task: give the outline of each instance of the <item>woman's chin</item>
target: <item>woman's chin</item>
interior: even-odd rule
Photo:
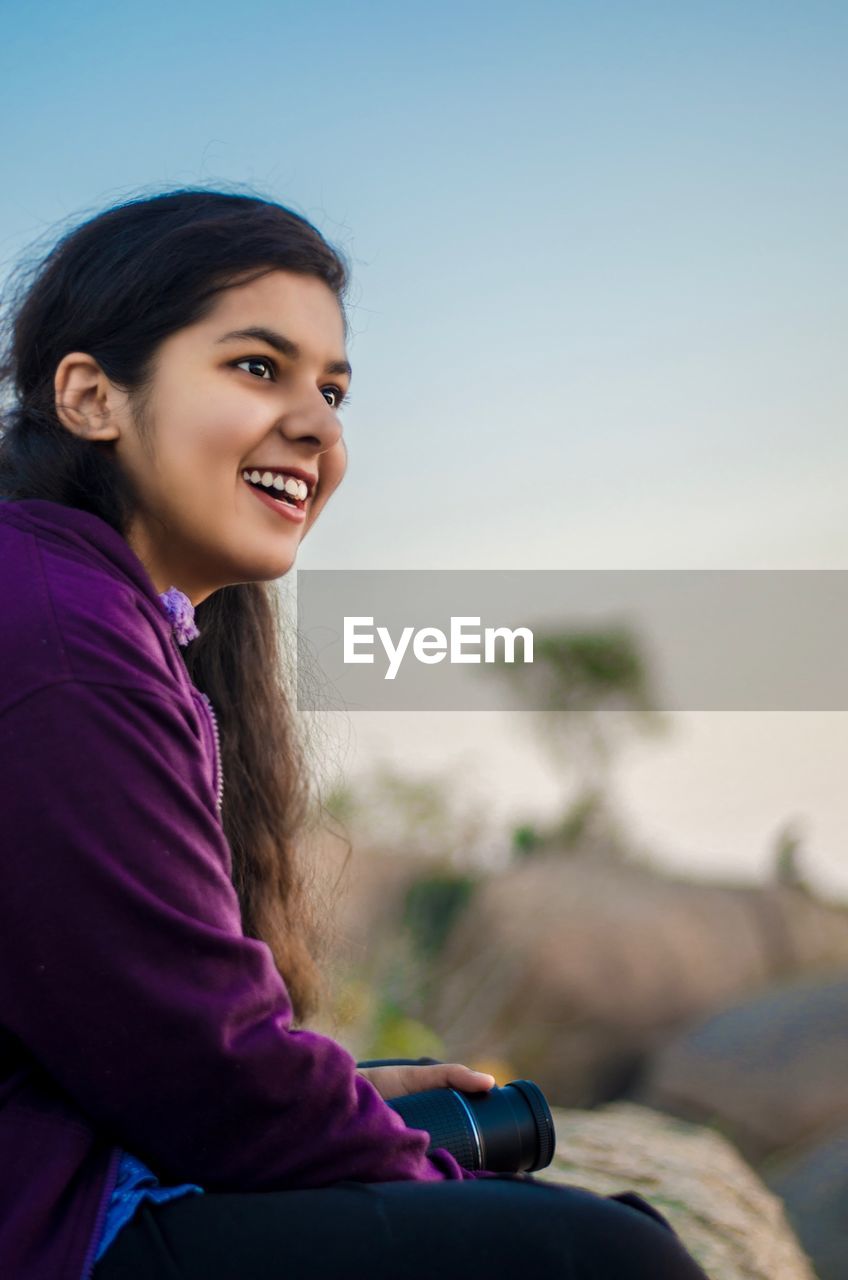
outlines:
[[[265,581],[277,579],[288,573],[295,565],[297,554],[297,545],[290,549],[284,550],[273,556],[258,557],[250,566],[249,571],[244,580],[258,580]]]

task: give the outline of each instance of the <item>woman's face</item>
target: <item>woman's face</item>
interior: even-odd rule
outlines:
[[[196,605],[222,585],[279,578],[293,566],[300,542],[343,477],[347,459],[338,409],[350,381],[341,308],[331,289],[318,278],[275,269],[257,280],[222,291],[210,316],[167,337],[157,351],[152,385],[143,403],[143,418],[149,431],[148,444],[139,432],[128,400],[115,399],[111,383],[108,428],[98,431],[97,438],[115,438],[119,463],[130,472],[142,500],[127,537],[160,592],[177,585]],[[298,485],[293,506],[280,497],[279,485],[258,489],[245,479],[245,472],[291,480],[291,472],[306,478],[308,497]],[[265,330],[265,336],[233,336],[246,329]]]

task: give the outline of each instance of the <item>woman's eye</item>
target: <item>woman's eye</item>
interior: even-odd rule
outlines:
[[[246,364],[251,365],[259,365],[264,367],[273,371],[273,364],[267,357],[249,357],[237,362],[236,363],[236,368]]]
[[[333,396],[326,401],[334,408],[338,409],[349,400],[350,396],[345,394],[341,388],[334,384],[330,384],[321,389],[321,393],[326,397]],[[250,366],[258,366],[262,369],[271,371],[272,376],[276,369],[273,361],[266,357],[248,357],[234,363],[235,367]],[[258,375],[261,380],[266,380],[263,373]]]
[[[337,409],[349,400],[349,396],[346,396],[340,388],[334,385],[328,385],[322,389],[322,394],[330,393],[335,398],[331,401],[328,400],[332,407]]]

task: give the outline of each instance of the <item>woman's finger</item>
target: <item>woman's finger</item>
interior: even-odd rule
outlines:
[[[364,1068],[360,1068],[358,1073],[370,1081],[384,1099],[437,1088],[455,1088],[465,1092],[485,1091],[494,1086],[495,1080],[491,1074],[477,1071],[462,1064],[448,1063],[429,1065],[406,1065]]]
[[[469,1091],[482,1090],[487,1090],[494,1086],[496,1079],[489,1073],[479,1071],[461,1064],[445,1064],[448,1072],[447,1082],[449,1086]]]

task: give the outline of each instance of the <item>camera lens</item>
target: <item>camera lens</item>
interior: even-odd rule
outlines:
[[[432,1089],[388,1100],[387,1104],[403,1118],[408,1127],[425,1129],[431,1137],[430,1150],[440,1147],[448,1150],[463,1167],[474,1170],[482,1168],[498,1172],[531,1172],[547,1167],[552,1161],[555,1148],[555,1133],[552,1115],[542,1091],[530,1080],[516,1080],[502,1087],[474,1093],[461,1092],[452,1088]]]

